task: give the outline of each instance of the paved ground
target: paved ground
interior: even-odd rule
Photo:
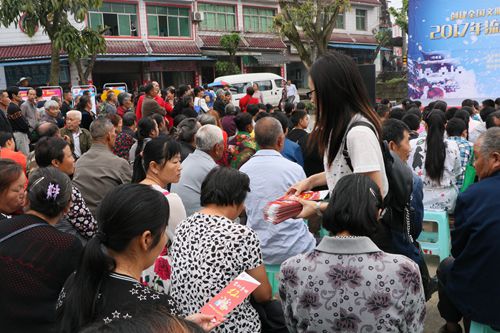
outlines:
[[[438,299],[438,294],[437,292],[433,294],[433,296],[427,303],[427,315],[425,323],[425,328],[424,333],[437,333],[439,329],[443,324],[444,322],[441,318],[438,311],[437,307]],[[435,275],[437,267],[439,263],[439,257],[435,256],[425,256],[426,261],[428,266],[431,277]]]

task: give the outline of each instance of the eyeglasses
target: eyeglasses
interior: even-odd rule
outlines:
[[[307,91],[306,95],[308,99],[311,99],[312,94],[316,91],[314,90],[312,90],[308,92]]]

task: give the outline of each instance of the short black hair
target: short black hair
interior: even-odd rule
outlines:
[[[455,114],[459,109],[460,108],[455,107],[451,107],[446,111],[445,115],[447,120],[449,120],[453,118]]]
[[[422,118],[422,113],[418,107],[413,107],[406,111],[406,114],[413,114],[417,116],[420,121]]]
[[[466,100],[463,100],[461,104],[463,106],[461,107],[467,106],[472,108],[473,106],[474,108],[474,104],[473,100],[469,99],[464,99]]]
[[[305,117],[307,116],[307,112],[303,110],[295,110],[297,111],[293,111],[290,118],[290,121],[294,127],[298,126],[299,122]]]
[[[239,132],[240,131],[245,131],[247,130],[247,126],[252,124],[252,121],[253,119],[251,114],[243,112],[244,113],[240,113],[234,117],[234,122]]]
[[[266,112],[261,112],[257,114],[255,118],[255,122],[256,122],[261,119],[266,117],[270,117],[271,115],[270,113]]]
[[[266,105],[262,103],[259,103],[258,105],[258,109],[260,110],[264,110],[267,111]],[[248,109],[248,106],[247,107]]]
[[[405,111],[401,108],[393,108],[390,113],[389,118],[392,119],[396,119],[401,120],[403,117],[405,113]]]
[[[275,111],[275,112],[271,114],[271,116],[278,120],[280,123],[282,127],[283,131],[283,133],[286,133],[287,129],[288,129],[290,124],[289,123],[288,117],[282,112],[280,111]]]
[[[379,104],[376,109],[377,114],[382,118],[383,117],[388,113],[390,112],[390,108],[385,104]]]
[[[469,116],[473,116],[474,114],[474,108],[469,106],[464,106],[460,109],[463,111],[465,111],[469,113]]]
[[[480,116],[483,122],[486,122],[487,119],[490,114],[496,111],[494,107],[488,106],[487,106],[480,110]]]
[[[437,100],[439,101],[436,101],[432,109],[438,109],[444,112],[446,112],[448,106],[446,102],[442,100]]]
[[[35,87],[36,97],[42,97],[43,95],[43,91],[40,87],[37,87],[36,89]]]
[[[259,113],[259,106],[256,104],[251,104],[247,105],[247,113],[248,113],[253,117]]]
[[[491,99],[487,99],[483,101],[482,102],[483,107],[490,107],[495,108],[495,101]]]
[[[495,123],[495,118],[498,119],[500,119],[500,111],[496,111],[492,113],[488,116],[488,118],[486,122],[486,128],[488,129],[492,127],[497,127],[497,125]]]
[[[414,100],[413,102],[419,109],[422,105],[422,102],[419,100]]]
[[[378,216],[378,210],[382,208],[382,199],[380,190],[374,181],[367,176],[362,174],[351,174],[341,178],[336,185],[333,191],[327,208],[323,217],[323,227],[329,231],[333,235],[343,231],[347,231],[354,236],[373,236],[379,227]]]
[[[128,127],[133,126],[137,118],[136,117],[135,113],[131,111],[124,113],[122,120],[123,118],[123,126]]]
[[[193,90],[194,95],[195,97],[201,92],[205,90],[202,87],[198,86],[199,87],[195,87]]]
[[[58,137],[42,137],[37,143],[35,149],[35,159],[39,167],[48,167],[52,165],[52,161],[55,160],[62,162],[64,158],[64,148],[69,145],[66,141]]]
[[[380,103],[381,104],[386,105],[390,103],[390,100],[386,98],[385,98],[381,100]]]
[[[284,111],[286,114],[287,115],[291,114],[291,113],[294,109],[294,104],[289,102],[286,102],[284,107]]]
[[[240,205],[244,202],[248,192],[250,191],[250,178],[244,173],[232,168],[222,167],[216,167],[210,171],[204,180],[201,187],[201,193],[200,198],[201,206],[205,206],[209,204],[213,204],[220,206]]]
[[[305,103],[303,102],[298,102],[295,107],[296,110],[305,110],[306,108]]]
[[[10,132],[0,131],[0,147],[5,147],[6,144],[8,140],[14,139],[13,134]]]
[[[395,142],[398,146],[404,138],[404,131],[409,132],[410,130],[409,128],[403,121],[395,119],[389,119],[382,123],[382,139],[388,142]]]
[[[462,119],[457,118],[453,118],[449,120],[448,121],[446,125],[446,131],[448,136],[451,137],[457,136],[461,136],[464,131],[465,131],[467,127],[465,123]]]
[[[412,131],[417,131],[420,127],[420,118],[414,114],[412,113],[406,113],[402,119],[402,122]]]
[[[254,90],[252,86],[248,86],[250,87],[247,87],[246,92],[248,95],[253,95],[255,91]]]
[[[13,97],[13,95],[19,95],[19,91],[20,91],[19,87],[15,86],[11,86],[7,88],[7,92],[10,99],[14,98]]]
[[[147,95],[148,94],[154,89],[154,85],[152,83],[148,83],[148,84],[144,86],[144,91]]]
[[[495,103],[496,105],[500,105],[500,97],[495,99]]]

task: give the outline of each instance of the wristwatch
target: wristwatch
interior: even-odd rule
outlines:
[[[315,211],[317,215],[321,217],[322,215],[323,217],[323,214],[321,210],[321,202],[319,201],[317,201],[315,207]]]

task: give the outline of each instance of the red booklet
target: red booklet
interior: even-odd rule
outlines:
[[[248,274],[243,272],[231,282],[218,294],[200,309],[200,313],[215,316],[216,319],[220,321],[247,298],[260,284],[260,283]]]
[[[308,191],[302,193],[298,196],[293,194],[291,195],[285,195],[267,204],[264,209],[264,216],[266,220],[274,224],[278,224],[288,219],[293,218],[300,214],[302,210],[302,206],[298,200],[300,197],[300,199],[316,201],[325,198],[329,191]]]

